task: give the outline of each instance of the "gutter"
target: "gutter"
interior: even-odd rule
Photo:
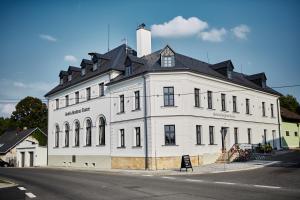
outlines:
[[[147,103],[146,86],[146,79],[145,75],[143,75],[144,85],[144,96],[143,94],[144,98],[144,132],[145,148],[145,168],[146,170],[149,169],[148,162],[148,139],[147,135],[148,137],[147,128]]]
[[[277,112],[278,118],[277,116],[278,120],[278,124],[279,138],[279,147],[282,148],[282,143],[281,138],[282,140],[281,136],[281,132],[280,117],[280,113],[279,108],[280,110],[279,101],[279,97],[277,100]]]

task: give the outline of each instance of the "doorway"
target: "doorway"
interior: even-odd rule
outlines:
[[[33,167],[34,159],[34,153],[33,152],[29,152],[29,159],[30,157],[29,162],[30,160],[29,166],[32,167]]]
[[[21,152],[21,167],[25,167],[25,152]]]
[[[221,127],[221,134],[222,148],[222,152],[226,152],[227,148],[228,144],[229,146],[228,135],[228,127]]]

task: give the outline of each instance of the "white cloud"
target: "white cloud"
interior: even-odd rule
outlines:
[[[26,87],[24,83],[20,82],[13,82],[13,85],[17,87],[24,88]]]
[[[233,32],[234,36],[238,38],[239,39],[247,39],[247,35],[250,31],[250,28],[246,25],[242,24],[240,25],[235,27],[230,30]]]
[[[40,34],[39,37],[44,40],[46,40],[51,42],[55,42],[58,40],[56,38],[50,35],[44,34]]]
[[[171,20],[162,24],[155,24],[151,26],[151,31],[153,36],[160,37],[184,37],[194,35],[203,30],[207,28],[208,28],[208,23],[199,19],[199,18],[195,17],[191,17],[187,19],[186,19],[181,16],[177,16]]]
[[[64,58],[65,61],[70,62],[76,62],[77,60],[77,58],[75,56],[71,55],[65,55]]]
[[[227,32],[225,28],[217,29],[214,28],[210,30],[205,32],[201,32],[197,35],[203,40],[206,41],[215,42],[219,42],[223,41],[224,37],[225,36]]]
[[[15,104],[9,103],[0,103],[0,116],[9,117],[10,117],[11,114],[14,110],[15,112]]]

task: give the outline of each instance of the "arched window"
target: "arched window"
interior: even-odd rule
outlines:
[[[100,117],[99,122],[99,145],[105,145],[105,121],[104,117]]]
[[[69,145],[69,134],[70,128],[68,123],[66,123],[65,126],[65,147],[68,147]]]
[[[55,130],[55,147],[59,147],[59,134],[60,130],[59,132],[59,127],[60,126],[56,125]]]
[[[79,139],[80,125],[78,121],[76,121],[75,124],[75,146],[79,146]]]
[[[89,118],[86,122],[86,146],[91,146],[91,133],[92,123],[90,119]]]

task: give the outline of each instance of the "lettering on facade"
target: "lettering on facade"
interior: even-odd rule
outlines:
[[[71,111],[65,113],[65,117],[66,116],[77,114],[84,112],[86,112],[90,111],[90,108],[88,107],[86,108],[84,108]]]
[[[235,118],[235,115],[222,113],[213,113],[213,116],[221,117],[226,118]]]

